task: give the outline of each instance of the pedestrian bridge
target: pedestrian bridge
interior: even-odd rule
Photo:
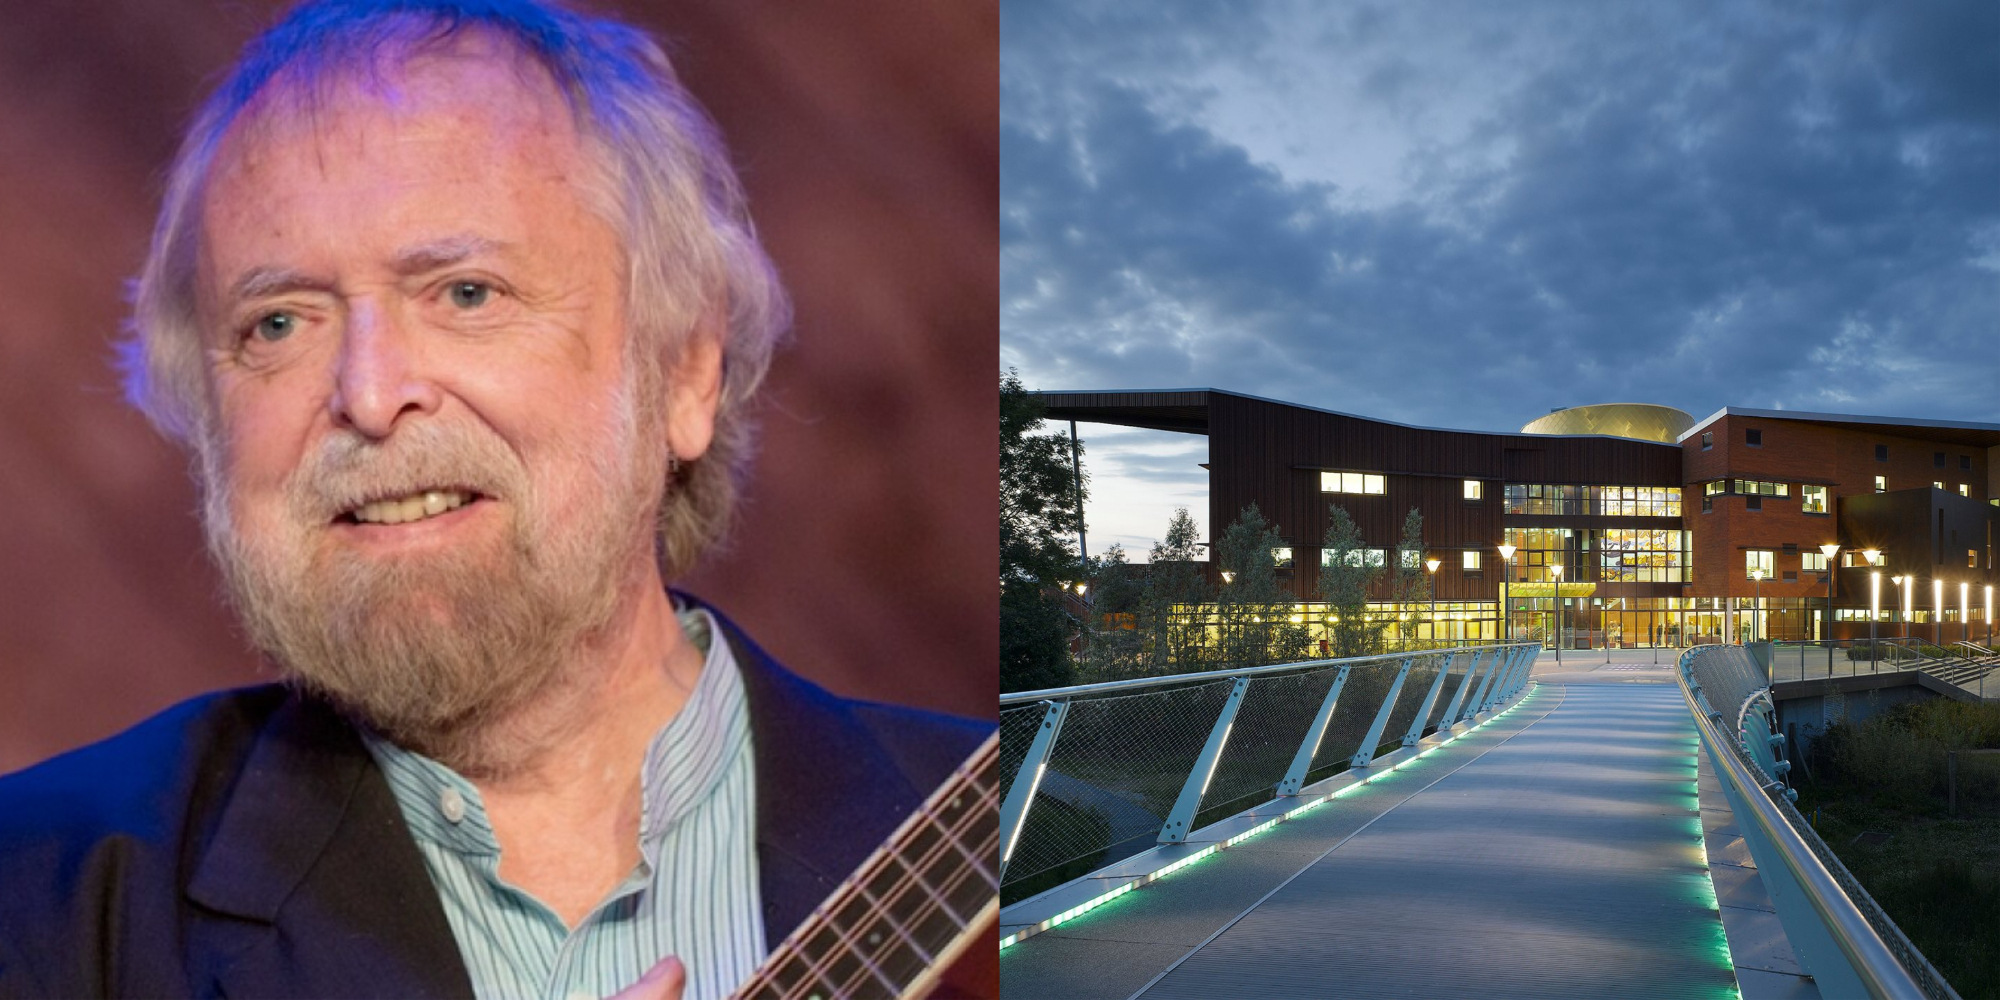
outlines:
[[[1037,692],[1003,698],[1003,997],[1428,996],[1741,997],[1950,996],[1949,988],[1875,910],[1854,882],[1829,875],[1812,848],[1766,828],[1784,793],[1775,740],[1749,752],[1741,717],[1768,723],[1756,698],[1760,674],[1741,647],[1705,647],[1657,670],[1555,670],[1536,646],[1511,645],[1399,655]],[[1760,879],[1757,861],[1782,869]]]

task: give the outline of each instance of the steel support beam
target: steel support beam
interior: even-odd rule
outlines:
[[[1459,715],[1467,695],[1475,685],[1480,669],[1480,662],[1486,651],[1479,650],[1474,652],[1466,675],[1458,686],[1444,714],[1440,719],[1439,727],[1441,731],[1448,730],[1459,721]],[[1501,651],[1495,651],[1495,655],[1490,663],[1498,663],[1502,658]]]
[[[1048,703],[1043,720],[1004,800],[1001,813],[1001,832],[1004,848],[1001,860],[1001,872],[1003,876],[1024,825],[1030,807],[1044,773],[1048,756],[1058,736],[1069,706],[1068,701],[1053,701]]]
[[[1500,681],[1496,686],[1484,708],[1489,711],[1506,701],[1517,689],[1527,670],[1527,658],[1523,656],[1510,662]]]
[[[1357,768],[1368,766],[1373,759],[1375,750],[1379,745],[1403,684],[1412,668],[1414,657],[1407,657],[1402,660],[1400,668],[1368,732],[1354,756],[1350,760],[1350,767]]]
[[[1421,740],[1426,722],[1433,706],[1441,691],[1451,665],[1456,656],[1456,650],[1447,653],[1413,720],[1410,728],[1401,742],[1404,747],[1414,746]]]
[[[1157,840],[1160,844],[1184,842],[1228,739],[1235,715],[1240,707],[1250,678],[1238,676],[1235,680],[1229,696],[1213,726],[1201,753],[1193,766]]]
[[[1277,786],[1276,794],[1280,796],[1296,796],[1301,789],[1338,702],[1338,698],[1350,674],[1351,666],[1344,664],[1339,667],[1335,680],[1325,696],[1284,777]]]

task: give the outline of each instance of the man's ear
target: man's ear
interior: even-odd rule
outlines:
[[[721,389],[721,350],[719,341],[705,329],[696,329],[692,334],[678,361],[667,373],[666,429],[672,454],[684,463],[701,457],[711,445]]]

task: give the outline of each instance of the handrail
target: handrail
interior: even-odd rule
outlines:
[[[1046,701],[1064,700],[1114,693],[1130,693],[1155,687],[1207,682],[1336,666],[1398,660],[1416,656],[1469,653],[1509,648],[1517,642],[1469,646],[1448,646],[1360,656],[1306,661],[1112,681],[1003,694],[998,699],[1001,708]]]
[[[1769,794],[1769,789],[1783,785],[1758,768],[1741,746],[1738,734],[1724,734],[1717,725],[1721,716],[1706,705],[1707,699],[1690,687],[1691,660],[1699,653],[1721,647],[1695,647],[1684,653],[1676,678],[1704,744],[1714,750],[1710,755],[1716,773],[1739,793],[1731,798],[1748,807],[1749,819],[1768,842],[1777,848],[1783,868],[1795,879],[1815,914],[1871,997],[1924,997],[1930,995],[1887,943]],[[1807,968],[1828,986],[1834,981],[1833,970]],[[1761,868],[1767,859],[1758,858]]]

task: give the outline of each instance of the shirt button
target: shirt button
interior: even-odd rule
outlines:
[[[466,808],[464,798],[460,792],[453,788],[445,788],[440,797],[440,808],[445,818],[452,824],[458,824],[464,819]]]

